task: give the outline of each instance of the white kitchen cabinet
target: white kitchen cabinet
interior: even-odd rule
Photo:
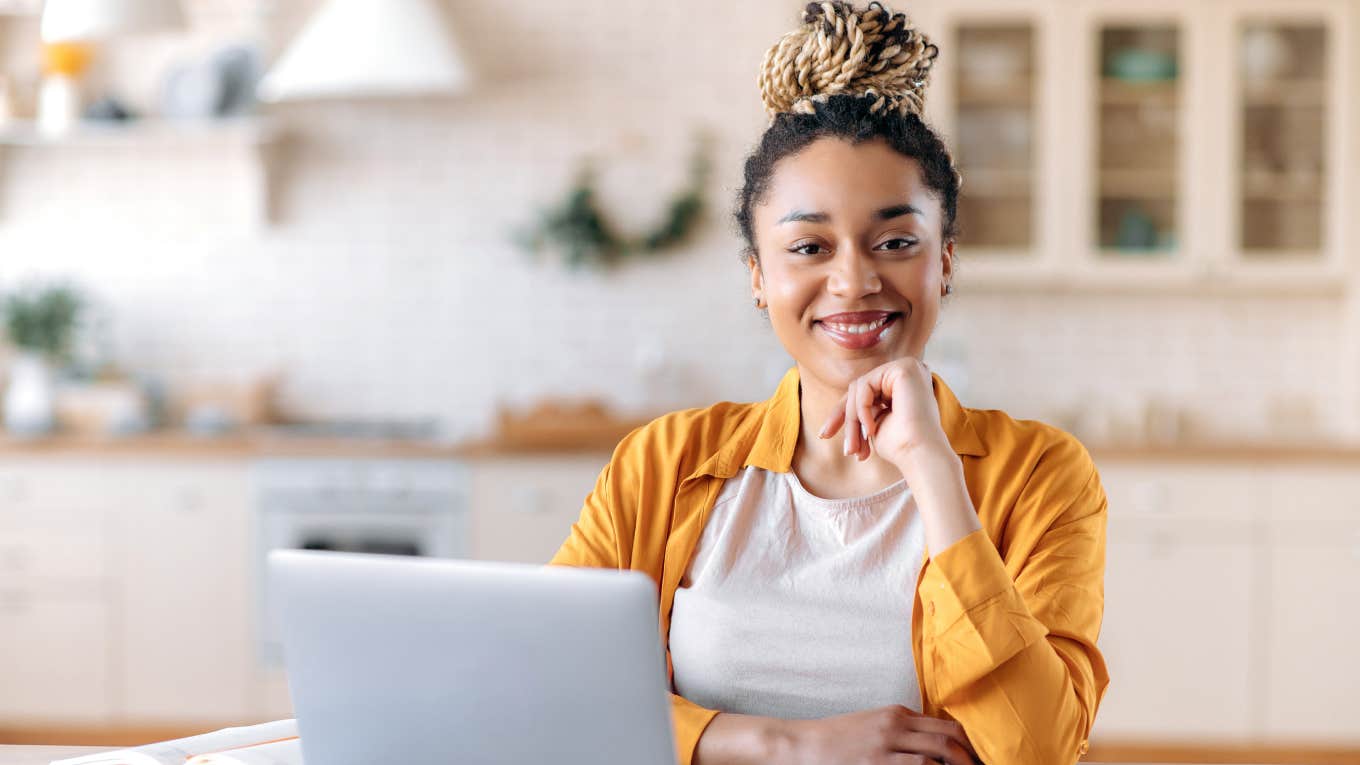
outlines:
[[[1258,683],[1250,668],[1253,645],[1253,571],[1260,553],[1252,546],[1250,524],[1186,519],[1169,512],[1165,518],[1124,518],[1114,507],[1108,525],[1105,613],[1099,643],[1113,678],[1098,715],[1093,738],[1139,738],[1200,743],[1206,740],[1243,741],[1251,734],[1254,696]]]
[[[473,490],[472,499],[472,523],[473,555],[478,559],[546,563],[566,539],[599,475],[611,456],[607,451],[596,454],[523,456],[478,459],[471,462]]]
[[[1268,564],[1271,613],[1268,630],[1263,636],[1269,645],[1265,684],[1271,691],[1265,698],[1264,736],[1289,740],[1306,740],[1339,745],[1360,745],[1360,705],[1355,696],[1360,676],[1360,545],[1360,521],[1309,524],[1274,539]]]
[[[1263,734],[1280,739],[1310,740],[1353,745],[1360,744],[1360,706],[1353,693],[1360,676],[1360,582],[1360,471],[1341,466],[1294,466],[1271,471],[1262,509],[1270,553],[1266,566],[1263,599],[1268,602],[1269,617],[1262,637],[1268,642],[1267,685],[1271,690],[1264,700]]]
[[[975,289],[1085,291],[1180,291],[1340,293],[1343,287],[1357,171],[1354,25],[1360,7],[1347,0],[920,0],[907,11],[940,48],[925,113],[949,143],[964,178],[959,213],[961,251],[971,265],[968,282]]]
[[[24,461],[0,465],[0,689],[0,716],[6,719],[88,724],[107,722],[114,715],[117,676],[111,661],[115,622],[109,590],[108,504],[103,499],[109,484],[99,472],[86,472],[83,482],[64,466]]]
[[[113,719],[116,683],[109,654],[111,626],[108,601],[100,591],[80,592],[44,591],[34,588],[17,589],[0,584],[0,690],[0,716],[7,722],[37,721],[43,723],[105,724]]]
[[[124,676],[119,712],[130,721],[166,723],[248,719],[258,714],[251,638],[253,634],[251,543],[253,522],[246,465],[237,460],[226,462],[197,462],[125,469],[128,488],[120,496],[117,584],[125,633],[117,661]]]

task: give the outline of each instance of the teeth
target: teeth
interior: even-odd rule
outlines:
[[[883,326],[887,321],[889,317],[884,315],[884,317],[872,323],[851,325],[844,324],[828,323],[828,326],[840,332],[852,334],[861,334],[875,330]]]

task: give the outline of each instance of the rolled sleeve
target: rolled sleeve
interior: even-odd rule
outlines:
[[[942,700],[950,697],[1047,635],[1047,628],[1034,618],[1007,571],[997,550],[983,530],[968,535],[934,557],[922,581],[923,604],[934,647],[950,660],[936,676],[936,696]]]

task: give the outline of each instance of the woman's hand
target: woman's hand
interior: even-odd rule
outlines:
[[[933,390],[931,372],[921,360],[908,356],[884,364],[852,381],[836,412],[825,424],[819,436],[829,438],[845,427],[845,454],[855,454],[861,461],[870,457],[871,449],[900,468],[922,447],[942,446],[946,451],[950,448],[940,420],[940,414]]]
[[[976,754],[961,725],[956,721],[927,717],[900,704],[822,719],[785,721],[784,735],[771,761],[796,765],[978,765]]]

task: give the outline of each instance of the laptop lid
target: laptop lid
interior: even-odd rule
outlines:
[[[385,762],[469,763],[558,763],[562,765],[675,765],[663,651],[657,629],[656,585],[641,572],[317,551],[277,550],[269,553],[268,566],[294,709],[307,762],[323,765],[368,765]]]

